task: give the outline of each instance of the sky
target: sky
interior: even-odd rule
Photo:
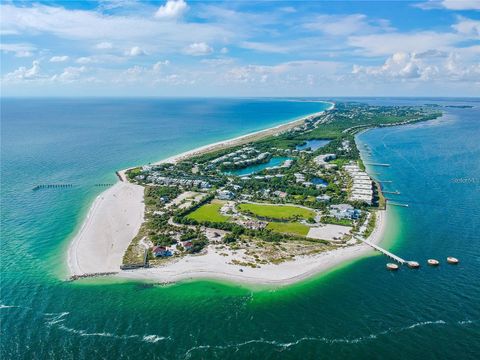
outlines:
[[[1,96],[173,96],[202,97],[247,96],[310,96],[314,97],[357,96],[480,96],[480,0],[356,1],[203,1],[178,0],[156,1],[121,0],[103,1],[13,1],[3,0],[0,9]]]

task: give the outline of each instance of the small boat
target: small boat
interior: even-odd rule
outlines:
[[[397,264],[393,263],[387,263],[386,268],[389,270],[393,270],[391,271],[398,270],[399,266]]]
[[[420,264],[418,262],[414,261],[408,261],[407,264],[410,268],[415,268],[415,269],[420,267]]]
[[[427,261],[428,265],[433,266],[437,266],[439,265],[439,261],[435,259],[428,259]]]
[[[450,264],[458,264],[459,262],[459,260],[457,258],[453,257],[447,257],[447,262]]]

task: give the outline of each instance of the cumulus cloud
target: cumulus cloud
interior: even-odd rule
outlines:
[[[464,61],[460,55],[454,52],[450,53],[438,52],[431,51],[419,54],[411,53],[398,52],[387,58],[383,65],[379,66],[367,66],[353,65],[352,74],[356,77],[375,80],[386,81],[398,80],[403,81],[433,81],[437,80],[458,81],[476,81],[480,80],[480,64],[470,64]]]
[[[125,54],[132,57],[140,56],[148,54],[144,51],[144,50],[137,46],[135,46],[127,50]]]
[[[452,26],[456,31],[462,34],[473,36],[475,38],[480,39],[480,21],[467,18],[463,17],[459,16],[461,17],[458,17],[458,22]]]
[[[193,43],[189,45],[184,49],[184,53],[189,55],[196,56],[202,56],[210,54],[213,52],[213,48],[208,45],[207,43],[203,42],[196,42],[198,43]]]
[[[166,4],[159,7],[154,16],[159,19],[177,19],[183,15],[186,10],[187,10],[188,6],[184,0],[167,0]]]
[[[160,72],[161,71],[163,67],[168,66],[170,64],[169,60],[165,60],[163,61],[159,61],[155,63],[152,67],[152,70],[156,72]]]
[[[33,61],[32,63],[32,67],[29,68],[22,66],[12,72],[6,74],[4,78],[7,81],[12,81],[31,80],[36,79],[40,77],[40,65],[39,61]]]
[[[49,61],[52,62],[56,63],[59,62],[64,62],[69,60],[69,56],[65,55],[63,56],[55,56],[51,57]]]
[[[59,81],[68,83],[71,82],[78,81],[83,73],[85,73],[87,69],[84,65],[79,67],[66,67],[61,74],[57,75],[54,75],[51,80],[54,81]]]

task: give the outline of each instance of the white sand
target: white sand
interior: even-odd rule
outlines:
[[[79,275],[104,272],[118,272],[125,251],[133,238],[139,230],[144,218],[143,187],[125,182],[119,182],[98,196],[92,205],[80,230],[72,241],[68,250],[68,265],[71,275]]]
[[[207,255],[188,256],[162,267],[126,271],[122,271],[118,276],[125,278],[151,280],[166,283],[192,279],[214,279],[232,281],[245,284],[270,285],[284,285],[291,284],[333,268],[346,261],[374,253],[370,246],[363,244],[342,248],[311,256],[298,257],[294,260],[276,265],[270,264],[257,268],[228,264],[232,259],[240,257],[222,249],[221,253],[228,253],[227,257],[221,255],[209,246]],[[374,243],[380,243],[386,227],[386,211],[377,211],[377,227],[368,240]]]

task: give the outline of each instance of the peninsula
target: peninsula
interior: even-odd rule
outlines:
[[[68,265],[72,278],[105,274],[114,274],[123,278],[146,279],[165,283],[198,278],[218,279],[243,283],[281,285],[295,282],[367,253],[372,249],[358,239],[365,238],[374,244],[380,242],[386,226],[386,208],[380,185],[367,173],[355,140],[355,134],[373,127],[394,126],[433,119],[442,114],[430,107],[380,106],[344,102],[332,105],[329,109],[280,126],[199,148],[156,163],[118,171],[120,181],[97,198],[92,206],[82,227],[71,243],[68,252]]]

